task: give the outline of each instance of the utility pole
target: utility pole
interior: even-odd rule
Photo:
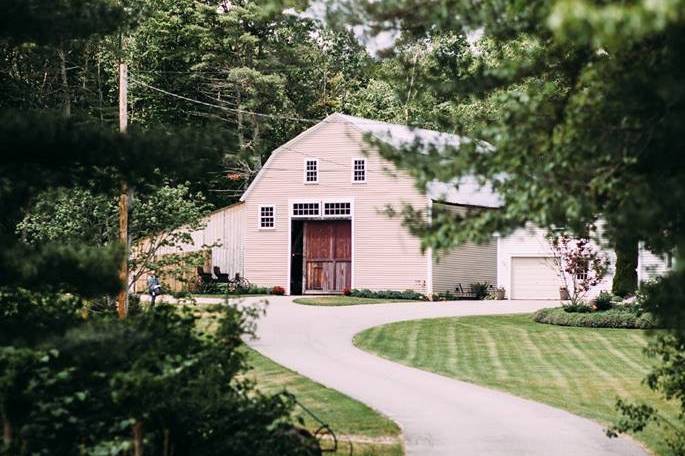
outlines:
[[[123,286],[117,298],[117,311],[120,319],[126,318],[128,310],[128,184],[125,179],[122,179],[120,184],[119,207],[119,240],[123,244],[125,253],[119,268],[119,278]],[[128,122],[127,103],[128,81],[128,69],[126,63],[119,62],[119,122],[120,132],[124,135],[127,131]]]

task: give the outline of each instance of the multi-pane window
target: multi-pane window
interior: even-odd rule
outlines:
[[[305,183],[318,183],[318,160],[312,159],[314,160],[305,160]]]
[[[260,218],[259,219],[259,227],[262,229],[273,229],[275,226],[275,212],[273,206],[261,206],[259,214]]]
[[[311,203],[293,203],[293,217],[301,217],[320,216],[320,206],[318,202]]]
[[[587,262],[578,266],[576,273],[576,280],[579,281],[583,281],[587,280],[588,276],[589,265]]]
[[[366,159],[353,159],[353,182],[366,182]]]
[[[324,205],[324,216],[347,216],[351,215],[351,206],[350,202],[325,202]]]

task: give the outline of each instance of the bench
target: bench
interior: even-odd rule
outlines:
[[[455,288],[455,292],[454,292],[456,299],[479,299],[479,290],[482,294],[482,288],[475,289],[470,286],[464,288],[461,283],[458,283]],[[494,285],[490,284],[487,287],[487,293],[493,293],[495,290]],[[480,299],[484,298],[481,294]]]
[[[457,299],[474,299],[476,298],[476,294],[475,292],[470,286],[465,288],[463,287],[462,286],[459,282],[455,288],[455,292],[454,293]]]

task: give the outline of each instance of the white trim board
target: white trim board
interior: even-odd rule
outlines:
[[[323,199],[309,198],[295,198],[287,200],[288,216],[287,261],[287,268],[286,295],[291,295],[291,274],[292,252],[292,220],[333,220],[337,219],[346,220],[350,220],[351,230],[351,289],[355,288],[355,234],[356,230],[355,225],[355,197],[342,197],[340,198],[327,198]],[[325,217],[321,215],[317,217],[293,217],[292,212],[293,204],[298,203],[310,203],[314,202],[321,202],[320,214],[323,214],[323,202],[350,202],[350,217]]]

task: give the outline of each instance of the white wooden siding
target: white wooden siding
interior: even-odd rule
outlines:
[[[282,286],[289,289],[289,201],[332,200],[353,202],[353,260],[352,283],[353,288],[413,290],[427,292],[428,261],[420,250],[420,242],[403,227],[399,218],[390,218],[382,212],[388,204],[399,210],[406,203],[420,210],[428,206],[427,198],[415,189],[413,179],[401,173],[394,177],[384,169],[393,167],[371,150],[367,158],[367,183],[351,183],[352,158],[363,156],[367,146],[362,133],[348,122],[323,122],[284,146],[267,162],[258,179],[245,198],[246,231],[245,236],[245,275],[251,282],[264,286]],[[276,217],[274,230],[260,232],[256,227],[257,206],[266,204],[275,206]],[[317,184],[303,184],[304,158],[317,158],[319,162],[319,179]]]
[[[496,239],[489,243],[485,244],[466,243],[451,250],[447,253],[443,253],[440,257],[435,256],[433,260],[432,273],[432,280],[433,292],[455,291],[456,285],[460,284],[464,288],[475,282],[487,282],[494,286],[497,282],[497,246]],[[462,206],[457,206],[442,204],[437,202],[432,205],[437,208],[450,210],[455,213],[463,214],[466,209]]]
[[[192,232],[191,236],[193,240],[192,244],[183,245],[180,249],[167,247],[160,249],[159,255],[171,253],[199,251],[205,248],[212,248],[211,265],[220,267],[221,271],[227,273],[232,276],[236,273],[244,274],[244,243],[245,223],[244,204],[239,203],[213,212],[206,217],[204,229]]]
[[[667,259],[663,256],[655,255],[644,247],[643,243],[641,242],[638,257],[638,282],[640,283],[652,280],[668,272],[669,270]]]
[[[244,204],[237,204],[215,212],[210,217],[205,232],[204,241],[205,245],[220,244],[217,246],[212,247],[212,266],[219,266],[222,272],[227,273],[232,277],[237,273],[244,275],[244,236],[246,227],[245,224],[245,211]]]

